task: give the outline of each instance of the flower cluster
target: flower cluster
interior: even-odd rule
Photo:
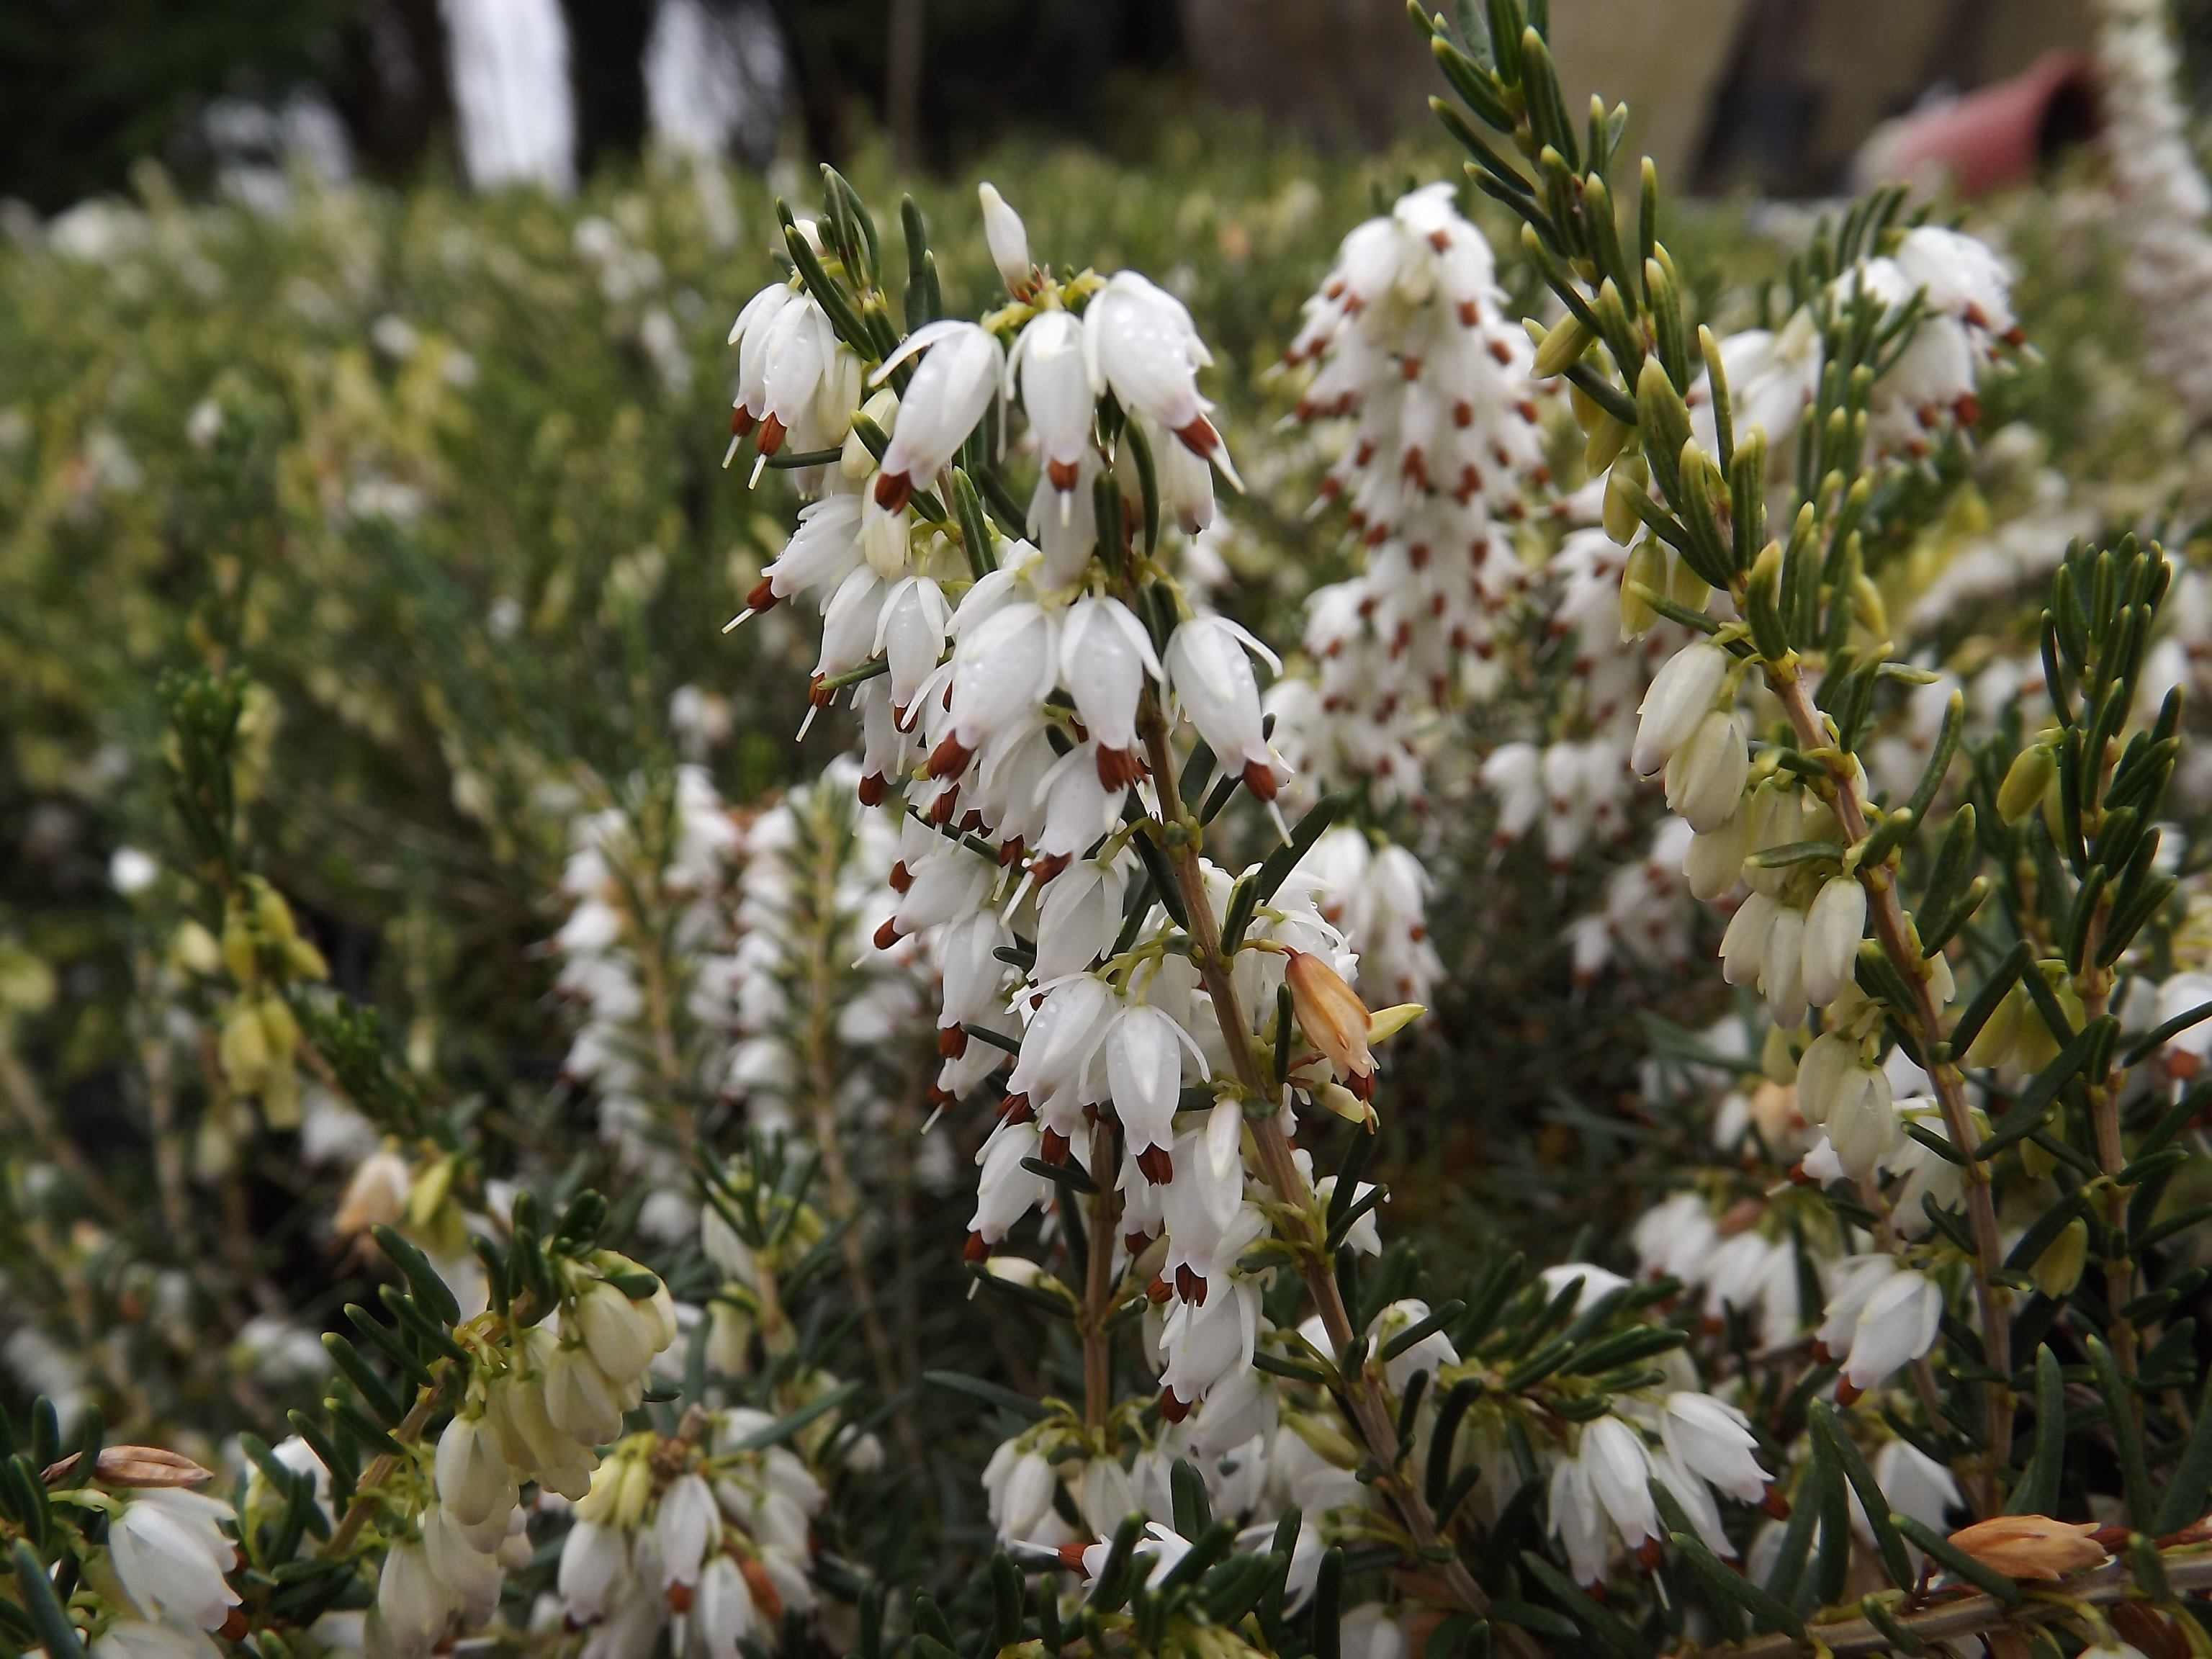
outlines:
[[[817,1598],[809,1578],[809,1520],[823,1506],[823,1491],[799,1455],[784,1445],[762,1443],[775,1419],[750,1407],[710,1413],[694,1407],[672,1437],[647,1431],[625,1437],[611,1449],[562,1544],[557,1580],[562,1612],[571,1626],[590,1630],[583,1651],[593,1659],[646,1659],[665,1634],[672,1653],[690,1659],[735,1659],[741,1642],[773,1650],[779,1645],[786,1613],[810,1613]]]
[[[729,1036],[729,1007],[738,969],[732,932],[744,837],[702,768],[685,764],[665,779],[638,781],[626,798],[576,819],[561,887],[572,908],[553,942],[562,958],[556,989],[581,1012],[563,1070],[598,1094],[601,1132],[629,1169],[659,1193],[678,1197],[685,1188],[684,1134],[695,1110],[720,1094]],[[656,1218],[656,1231],[672,1237],[690,1230],[686,1212]]]
[[[1323,784],[1365,778],[1384,801],[1426,799],[1422,713],[1448,708],[1459,692],[1464,660],[1489,652],[1497,617],[1524,581],[1515,533],[1546,473],[1527,337],[1502,312],[1492,251],[1481,231],[1456,210],[1450,185],[1419,189],[1347,235],[1285,358],[1291,368],[1311,366],[1295,407],[1297,419],[1345,423],[1344,448],[1322,482],[1323,502],[1341,501],[1364,554],[1359,574],[1311,594],[1304,642],[1318,678],[1284,680],[1269,696],[1301,769]]]

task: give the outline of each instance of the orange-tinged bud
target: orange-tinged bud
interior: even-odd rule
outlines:
[[[1294,950],[1289,952],[1287,980],[1297,1022],[1310,1042],[1328,1059],[1339,1079],[1372,1074],[1375,1066],[1368,1047],[1370,1015],[1362,1000],[1334,969],[1320,957]]]
[[[1948,1540],[1984,1565],[2014,1579],[2057,1580],[2064,1572],[2102,1563],[2107,1553],[2094,1538],[2094,1523],[2064,1523],[2043,1516],[2031,1514],[1994,1517],[1953,1533]]]

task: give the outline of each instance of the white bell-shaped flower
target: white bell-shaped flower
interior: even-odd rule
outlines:
[[[1029,1211],[1044,1207],[1050,1197],[1051,1182],[1023,1166],[1024,1159],[1036,1159],[1042,1149],[1041,1132],[1033,1122],[1003,1122],[994,1130],[977,1156],[981,1167],[976,1207],[969,1223],[969,1259],[980,1261]]]
[[[1205,412],[1209,406],[1195,390],[1195,372],[1212,361],[1183,304],[1136,272],[1116,272],[1089,304],[1084,316],[1084,350],[1094,393],[1111,389],[1125,409],[1140,410],[1197,453],[1229,469],[1227,453]]]
[[[1033,976],[1037,983],[1048,983],[1086,969],[1111,945],[1122,924],[1121,910],[1127,884],[1127,871],[1119,860],[1096,860],[1073,862],[1046,886],[1039,907]]]
[[[1048,993],[1024,1033],[1016,1066],[1008,1080],[1009,1091],[1025,1095],[1042,1119],[1072,1121],[1080,1104],[1079,1096],[1088,1066],[1115,1012],[1114,995],[1102,981],[1087,975],[1079,975],[1062,981]]]
[[[1160,1346],[1165,1362],[1161,1378],[1163,1414],[1176,1421],[1225,1379],[1249,1370],[1255,1346],[1260,1308],[1260,1288],[1249,1280],[1232,1280],[1224,1294],[1209,1295],[1202,1304],[1178,1300],[1165,1323]]]
[[[1057,619],[1033,602],[1016,600],[994,611],[972,629],[963,622],[955,653],[951,709],[955,750],[941,763],[937,753],[930,757],[933,775],[945,776],[965,769],[967,757],[1033,712],[1054,685],[1060,667]],[[975,600],[973,589],[962,611]]]
[[[617,1528],[580,1519],[574,1522],[563,1540],[557,1571],[557,1588],[568,1616],[578,1624],[590,1623],[602,1618],[613,1601],[630,1581],[627,1535]]]
[[[1133,781],[1141,770],[1134,721],[1146,674],[1157,680],[1164,677],[1148,635],[1138,617],[1116,599],[1085,597],[1069,609],[1060,627],[1060,676],[1096,747],[1101,785],[1116,790]]]
[[[1045,820],[1036,839],[1038,850],[1051,857],[1073,856],[1088,849],[1119,822],[1127,785],[1109,785],[1104,780],[1114,769],[1102,759],[1098,744],[1085,742],[1060,758],[1041,780],[1038,787]]]
[[[884,453],[873,494],[878,504],[890,511],[901,507],[915,488],[926,485],[945,467],[988,409],[1004,373],[1004,354],[996,338],[976,324],[946,319],[926,325],[910,334],[874,374],[873,383],[880,384],[895,368],[917,353],[925,354],[902,396],[898,424]]]
[[[1206,1064],[1194,1041],[1165,1012],[1140,1003],[1124,1008],[1113,1020],[1103,1042],[1106,1073],[1115,1110],[1139,1166],[1156,1184],[1173,1180],[1170,1149],[1174,1142],[1174,1116],[1180,1091],[1183,1053],[1188,1048],[1203,1077]]]
[[[1771,1480],[1754,1456],[1757,1443],[1741,1411],[1708,1394],[1678,1390],[1668,1395],[1660,1418],[1660,1433],[1669,1453],[1685,1470],[1743,1502],[1756,1504],[1764,1499]]]
[[[662,1587],[695,1584],[708,1552],[715,1547],[720,1539],[720,1521],[713,1492],[701,1475],[684,1474],[672,1482],[660,1499],[654,1522],[654,1536],[660,1559]]]
[[[1789,905],[1775,906],[1761,957],[1760,983],[1772,1021],[1785,1030],[1796,1026],[1803,1018],[1806,1006],[1802,975],[1805,912]]]
[[[925,680],[934,672],[944,652],[951,608],[936,580],[912,575],[897,582],[884,598],[878,623],[874,649],[885,654],[894,702],[902,708],[912,702]]]
[[[756,1606],[742,1571],[728,1555],[717,1553],[702,1568],[688,1620],[684,1659],[737,1659],[742,1641],[750,1634],[756,1623]]]
[[[777,600],[797,594],[830,595],[862,562],[858,536],[861,507],[860,497],[835,495],[805,506],[799,512],[798,525],[778,558],[765,568],[762,583],[747,598],[749,610],[763,611]]]
[[[1166,671],[1177,701],[1210,747],[1224,772],[1242,775],[1248,787],[1262,800],[1273,800],[1278,786],[1265,736],[1257,683],[1248,652],[1260,656],[1279,673],[1280,661],[1242,627],[1224,618],[1203,616],[1180,624],[1170,637],[1166,654]]]
[[[234,1516],[230,1504],[182,1488],[153,1488],[136,1492],[111,1518],[108,1533],[110,1559],[126,1593],[148,1619],[170,1618],[206,1631],[217,1629],[242,1597],[224,1577],[235,1556],[235,1547],[218,1526]]]
[[[1063,309],[1041,311],[1024,328],[1009,358],[1008,378],[1018,380],[1021,398],[1044,468],[1046,485],[1060,497],[1058,515],[1064,524],[1070,516],[1082,461],[1091,454],[1096,406],[1084,355],[1082,323]]]

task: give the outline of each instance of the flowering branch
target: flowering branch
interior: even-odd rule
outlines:
[[[1895,1611],[1879,1626],[1865,1618],[1808,1622],[1805,1642],[1785,1636],[1766,1636],[1722,1649],[1739,1659],[1779,1659],[1785,1655],[1821,1650],[1842,1659],[1904,1650],[1899,1633],[1913,1641],[1927,1643],[2007,1631],[2025,1632],[2069,1616],[2073,1605],[2109,1606],[2145,1596],[2161,1601],[2171,1599],[2157,1587],[2145,1583],[2123,1559],[2114,1559],[2099,1569],[2068,1577],[2047,1589],[2030,1585],[2023,1600],[2007,1601],[1988,1594],[1968,1594],[1943,1600],[1921,1611]],[[2179,1595],[2212,1589],[2212,1556],[2174,1552],[2160,1558],[2165,1590]]]

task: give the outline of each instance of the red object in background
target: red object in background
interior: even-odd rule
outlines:
[[[2100,125],[2098,82],[2091,62],[2079,52],[2053,50],[2016,76],[1899,118],[1878,131],[1861,153],[1856,172],[1867,182],[1887,179],[1924,185],[1934,173],[1944,173],[1959,196],[1970,198],[2033,178],[2040,164],[2064,148],[2093,137]]]

